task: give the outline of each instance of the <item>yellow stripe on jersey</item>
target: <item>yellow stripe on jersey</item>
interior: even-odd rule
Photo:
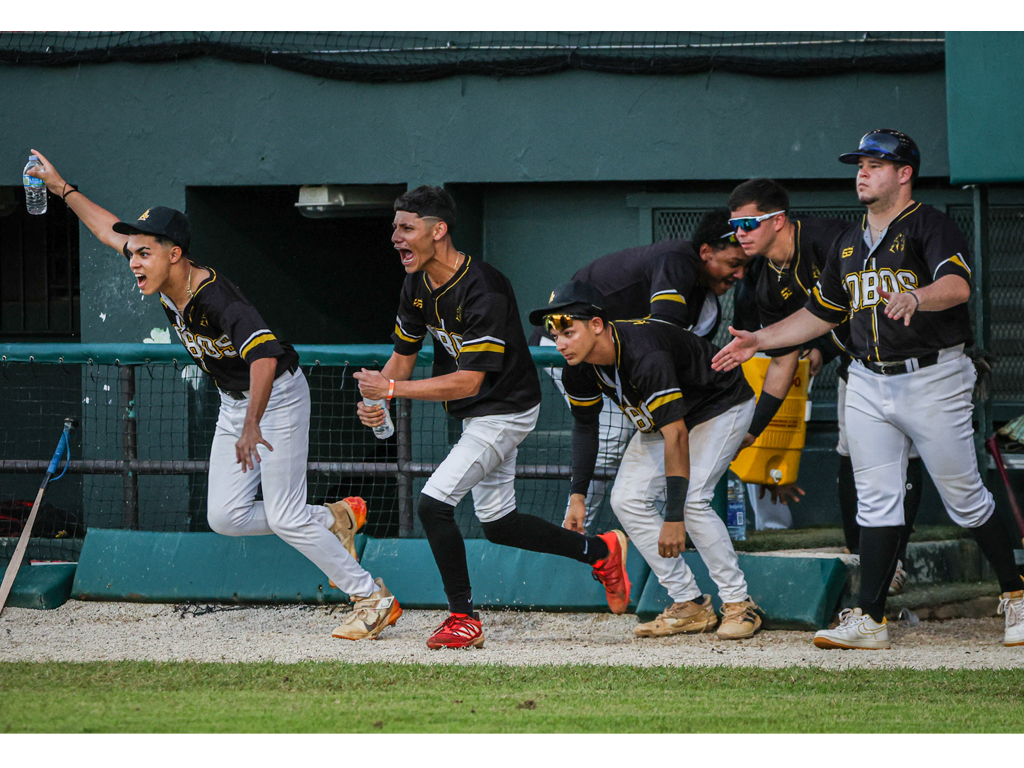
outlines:
[[[662,300],[674,301],[686,305],[686,300],[681,295],[673,293],[668,293],[664,294],[659,294],[651,297],[651,303]]]
[[[422,340],[423,337],[415,338],[417,337],[411,337],[404,333],[398,324],[396,322],[395,329],[395,334],[400,338],[408,342],[414,343]]]
[[[812,290],[812,294],[819,304],[827,308],[842,311],[847,311],[848,307],[841,306],[824,298],[824,297],[820,292],[818,286],[815,286]]]
[[[661,406],[683,397],[681,392],[676,391],[676,392],[664,395],[657,398],[648,404],[648,410],[652,412]]]
[[[599,395],[593,398],[584,400],[575,399],[571,396],[567,396],[571,405],[582,407],[591,406],[600,403],[602,399],[602,395]]]
[[[474,344],[466,345],[461,348],[460,353],[461,354],[468,352],[489,352],[504,353],[505,346],[491,343],[476,343]]]
[[[959,266],[963,269],[969,274],[972,274],[970,268],[966,264],[960,257],[959,254],[952,256],[948,261],[949,261]]]
[[[274,340],[277,338],[271,333],[267,333],[256,337],[245,346],[241,351],[241,355],[244,359],[249,352],[254,348],[265,342]]]

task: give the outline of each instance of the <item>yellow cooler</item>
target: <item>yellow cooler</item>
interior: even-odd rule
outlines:
[[[801,359],[789,393],[773,419],[754,443],[738,455],[729,468],[744,482],[765,485],[787,485],[796,482],[801,454],[806,439],[806,422],[810,379],[808,359]],[[742,366],[744,375],[755,393],[759,398],[770,359],[766,357],[754,357]]]

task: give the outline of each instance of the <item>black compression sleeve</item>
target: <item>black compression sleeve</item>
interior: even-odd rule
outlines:
[[[578,419],[574,421],[572,432],[571,474],[571,494],[586,494],[594,472],[599,446],[599,425],[596,419],[593,424],[581,424]]]
[[[666,495],[665,522],[675,523],[684,521],[684,511],[689,482],[688,478],[677,476],[666,476]]]
[[[783,403],[783,399],[778,398],[766,392],[762,391],[756,405],[755,410],[748,432],[756,438],[762,433],[772,420]]]

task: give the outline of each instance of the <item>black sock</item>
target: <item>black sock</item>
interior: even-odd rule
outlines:
[[[695,604],[703,606],[705,604],[706,600],[705,596],[701,594],[701,596],[692,600],[691,602],[695,603]]]
[[[563,528],[536,516],[521,514],[514,510],[498,520],[481,524],[487,539],[494,543],[526,550],[564,556],[591,565],[608,556],[608,548],[604,541],[597,537],[589,537]]]
[[[862,527],[860,531],[861,545],[860,549],[861,571],[860,604],[863,613],[871,616],[876,622],[881,623],[884,618],[888,590],[897,566],[897,558],[900,539],[904,526],[889,526],[887,527]]]
[[[860,546],[860,528],[856,521],[858,500],[851,457],[839,454],[839,471],[837,481],[841,519],[847,549],[853,554],[858,554]]]
[[[898,558],[906,565],[906,551],[916,518],[922,494],[923,472],[923,461],[919,458],[908,460],[907,475],[904,502],[904,514],[905,522],[898,552]]]
[[[996,574],[1002,592],[1012,592],[1024,589],[1024,584],[1015,561],[1013,546],[1005,528],[997,513],[993,513],[985,524],[970,530],[982,553],[988,560]]]
[[[451,613],[473,614],[472,593],[463,538],[454,519],[454,507],[450,505],[421,494],[417,511],[440,573]]]

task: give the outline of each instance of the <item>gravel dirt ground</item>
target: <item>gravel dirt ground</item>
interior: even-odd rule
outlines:
[[[594,664],[650,666],[753,666],[771,668],[795,665],[840,669],[855,667],[958,668],[1024,668],[1024,647],[1003,647],[1003,618],[962,619],[922,622],[914,627],[900,621],[889,624],[894,648],[886,651],[822,651],[812,646],[813,632],[767,630],[746,641],[719,641],[713,634],[640,639],[633,637],[636,616],[500,611],[481,611],[486,641],[484,649],[429,651],[424,640],[446,615],[441,612],[409,610],[376,641],[352,642],[331,638],[331,630],[341,622],[348,607],[292,606],[223,606],[72,602],[52,611],[7,608],[0,618],[0,661],[103,661],[126,660],[232,662],[344,660],[357,663],[377,662],[532,665],[555,664]]]

